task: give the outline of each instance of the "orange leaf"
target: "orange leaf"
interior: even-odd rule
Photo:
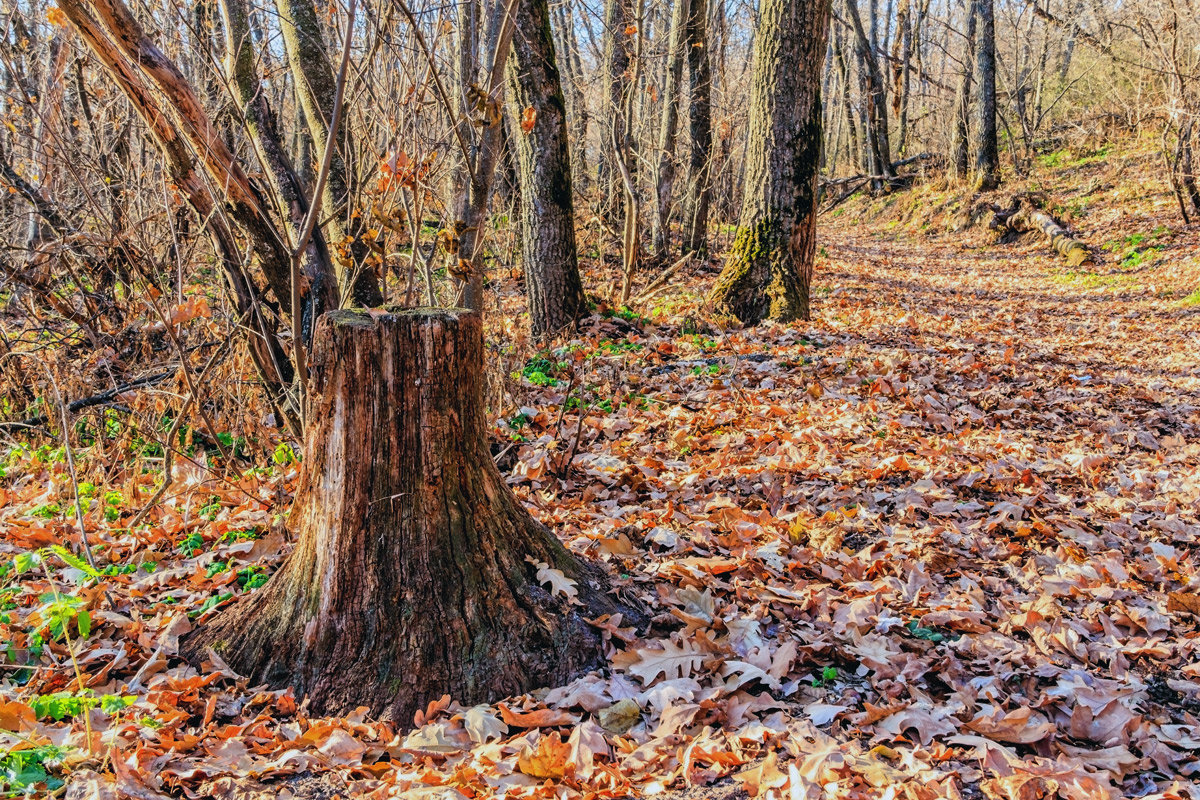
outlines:
[[[31,707],[15,700],[8,702],[0,700],[0,729],[19,733],[34,728],[37,722],[35,713]]]
[[[527,135],[530,134],[536,122],[537,114],[536,110],[532,106],[526,108],[522,114],[521,127],[522,132]]]
[[[567,759],[570,752],[570,744],[562,741],[558,732],[541,737],[535,750],[527,750],[519,756],[517,764],[519,771],[539,779],[560,779],[564,777]]]
[[[578,717],[562,710],[544,708],[526,712],[515,711],[511,709],[504,703],[499,703],[497,707],[504,722],[511,726],[524,728],[545,727],[552,727],[562,725],[570,725],[578,722]]]

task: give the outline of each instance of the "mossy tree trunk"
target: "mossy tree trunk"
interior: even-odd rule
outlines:
[[[821,146],[821,120],[820,88],[830,10],[827,0],[763,0],[754,56],[744,194],[737,237],[710,298],[716,309],[751,325],[767,318],[783,322],[809,317],[809,283],[815,252],[818,166]]]
[[[510,87],[514,97],[510,106],[515,117],[512,140],[519,168],[521,249],[532,333],[537,336],[556,332],[588,313],[579,271],[574,223],[573,187],[565,101],[556,59],[547,0],[520,0],[517,5],[512,58],[510,62]]]
[[[600,637],[583,619],[613,609],[602,572],[579,562],[515,500],[492,461],[486,439],[481,399],[483,344],[480,316],[464,309],[393,312],[339,311],[326,314],[318,323],[313,352],[312,411],[300,485],[290,518],[299,543],[269,583],[199,628],[185,643],[185,655],[199,663],[210,648],[253,682],[292,687],[319,713],[340,713],[364,704],[380,715],[407,723],[415,711],[446,693],[468,705],[563,682],[596,665],[600,654]],[[579,606],[542,588],[530,559],[542,562],[577,582]]]

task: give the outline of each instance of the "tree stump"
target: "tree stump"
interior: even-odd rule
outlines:
[[[301,481],[289,521],[299,543],[270,582],[202,626],[186,640],[183,654],[197,664],[210,648],[241,674],[275,687],[293,686],[316,713],[339,713],[364,705],[383,717],[408,723],[415,711],[444,694],[468,705],[566,682],[600,662],[600,638],[583,617],[615,610],[602,569],[577,562],[553,535],[517,502],[493,463],[486,440],[482,400],[483,340],[480,318],[469,310],[421,310],[389,313],[337,310],[319,319],[313,351],[312,400]],[[577,581],[576,605],[541,587],[531,557]]]

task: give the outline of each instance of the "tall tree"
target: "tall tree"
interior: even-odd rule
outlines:
[[[336,83],[329,49],[325,43],[313,0],[276,0],[281,30],[295,89],[304,117],[314,153],[323,154],[326,149],[336,92]],[[334,248],[339,250],[335,263],[339,286],[359,306],[377,306],[383,301],[378,275],[366,263],[367,247],[359,234],[361,226],[354,212],[352,200],[357,196],[357,177],[353,146],[344,144],[333,149],[326,182],[320,201]]]
[[[821,145],[821,71],[824,61],[830,9],[827,0],[763,0],[754,55],[744,192],[738,232],[725,265],[709,298],[716,308],[750,325],[765,318],[787,321],[809,317],[809,288],[816,243],[817,182]]]
[[[636,26],[632,24],[633,12],[630,0],[606,0],[604,22],[604,63],[601,136],[598,181],[600,190],[598,211],[605,220],[615,218],[623,193],[623,184],[618,163],[618,150],[624,138],[627,98],[631,81],[630,69],[632,58],[632,35],[637,33]]]
[[[689,128],[687,185],[681,213],[681,233],[684,252],[707,252],[707,232],[712,180],[711,171],[713,158],[712,129],[712,73],[708,34],[708,20],[709,6],[707,0],[690,0],[687,28],[687,55],[689,82],[689,99],[688,110]]]
[[[874,46],[877,15],[872,4],[871,31],[870,37],[863,25],[856,0],[846,0],[846,9],[856,41],[860,73],[866,85],[866,124],[864,128],[868,166],[873,191],[880,191],[886,188],[893,177],[887,108],[887,86],[880,68]]]
[[[950,166],[952,177],[957,180],[965,180],[969,174],[970,118],[970,105],[972,78],[975,65],[975,57],[977,8],[975,0],[968,0],[967,5],[967,12],[965,43],[962,59],[962,68],[954,99],[954,124],[952,129]]]
[[[999,187],[999,159],[997,125],[996,58],[994,0],[976,0],[980,23],[979,32],[977,70],[978,103],[977,147],[975,185],[978,190],[987,191]]]
[[[519,225],[531,327],[535,336],[555,332],[588,313],[578,269],[570,150],[565,101],[551,35],[549,8],[546,0],[519,0],[516,7],[516,21],[510,75],[514,117],[514,144],[519,170],[521,212]]]
[[[568,122],[574,144],[571,148],[571,153],[574,187],[583,194],[587,193],[592,183],[588,170],[586,154],[590,116],[583,90],[585,78],[573,14],[566,2],[556,4],[555,15],[556,55],[561,66],[568,117]]]
[[[655,172],[656,194],[655,215],[653,219],[652,238],[656,257],[660,259],[666,258],[670,242],[669,226],[676,167],[676,145],[678,133],[680,91],[687,46],[687,29],[690,16],[690,0],[674,0],[669,33],[665,79],[661,95],[662,113],[659,131],[657,159]]]

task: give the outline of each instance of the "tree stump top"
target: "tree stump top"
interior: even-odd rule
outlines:
[[[470,309],[459,307],[450,307],[446,308],[425,306],[412,308],[393,306],[381,310],[357,308],[341,309],[328,312],[326,316],[330,324],[339,326],[366,327],[375,326],[381,320],[393,321],[402,318],[421,318],[434,319],[439,317],[456,321],[477,314]]]

